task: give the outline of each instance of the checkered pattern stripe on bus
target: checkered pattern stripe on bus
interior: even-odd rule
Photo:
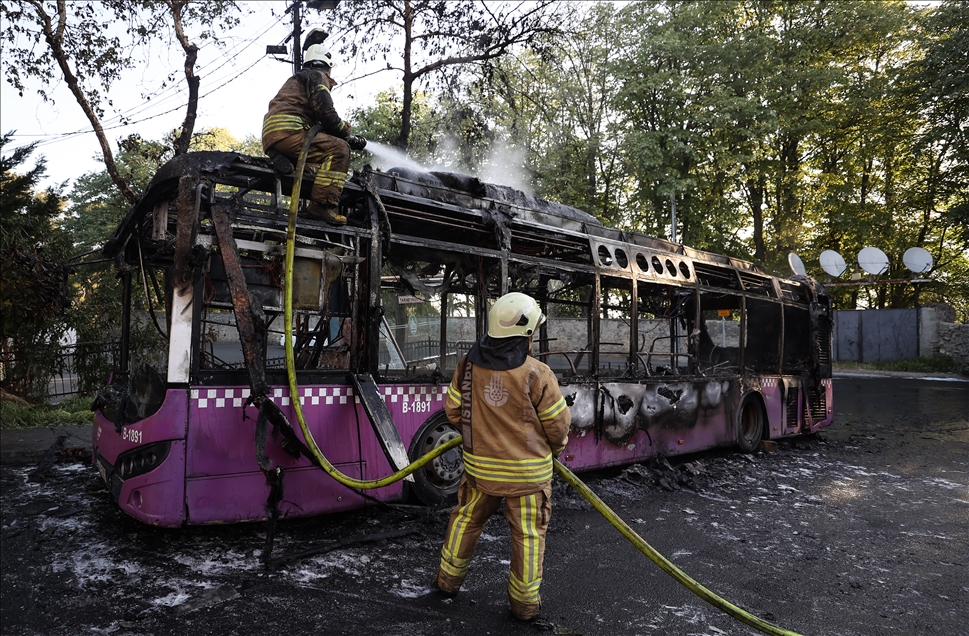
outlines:
[[[191,390],[191,405],[200,408],[241,408],[250,396],[250,388],[199,388]],[[426,386],[392,385],[381,387],[384,400],[389,404],[401,403],[406,404],[417,402],[442,402],[448,386]],[[360,401],[353,388],[348,386],[328,386],[324,387],[299,387],[301,406],[347,404],[352,400],[357,405]],[[290,406],[290,393],[288,387],[276,387],[271,390],[270,396],[281,407]]]
[[[779,386],[780,378],[764,378],[761,382],[761,387],[775,387]],[[829,378],[821,380],[821,386],[825,388],[832,386],[832,380]]]

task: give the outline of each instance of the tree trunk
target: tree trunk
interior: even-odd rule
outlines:
[[[401,128],[396,144],[397,148],[406,153],[409,143],[409,137],[411,126],[411,113],[413,101],[413,91],[414,77],[412,69],[413,23],[413,13],[410,0],[405,0],[403,20],[405,38],[404,42],[403,61],[404,66],[403,79],[403,91],[401,121]]]
[[[763,214],[764,192],[765,188],[764,183],[765,178],[763,174],[758,174],[756,179],[748,179],[746,185],[751,212],[754,226],[753,237],[755,247],[754,260],[763,264],[766,253],[764,237],[764,221]]]
[[[110,145],[99,119],[80,86],[77,78],[71,69],[62,46],[63,31],[67,21],[67,9],[65,0],[57,0],[58,24],[55,32],[50,17],[39,2],[32,2],[42,25],[43,33],[62,72],[66,83],[91,124],[100,145],[108,174],[128,202],[134,204],[138,199],[121,175],[114,160]]]
[[[183,7],[187,4],[187,0],[172,0],[167,3],[171,10],[177,38],[185,53],[185,59],[184,70],[187,83],[189,87],[189,96],[185,120],[183,121],[182,130],[174,145],[174,152],[175,156],[187,153],[189,150],[197,114],[198,98],[200,78],[194,74],[194,69],[197,59],[198,47],[189,41],[184,32],[181,13]]]

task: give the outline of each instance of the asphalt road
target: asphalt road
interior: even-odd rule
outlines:
[[[2,466],[2,493],[2,634],[230,635],[297,634],[449,635],[453,634],[714,635],[758,633],[698,599],[639,553],[566,485],[557,482],[546,558],[542,621],[523,625],[510,618],[504,589],[509,555],[504,517],[494,518],[483,535],[464,591],[454,600],[443,600],[430,589],[446,524],[446,511],[382,507],[354,513],[279,524],[272,556],[286,559],[307,548],[330,549],[316,556],[281,561],[271,571],[260,563],[266,540],[266,524],[159,530],[125,517],[112,505],[92,466],[72,456],[52,467]],[[969,383],[842,376],[836,379],[836,423],[822,434],[780,444],[777,451],[749,456],[723,451],[582,477],[646,539],[694,578],[733,603],[788,630],[817,635],[968,634],[969,627]],[[409,534],[372,543],[338,545],[349,538],[392,531]]]

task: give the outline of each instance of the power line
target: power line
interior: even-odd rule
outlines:
[[[156,93],[155,97],[174,90],[172,94],[166,96],[160,100],[146,100],[140,104],[132,107],[127,111],[105,121],[106,124],[120,123],[121,119],[134,116],[141,112],[185,93],[187,88],[179,82]],[[218,66],[210,72],[214,74],[235,60],[280,22],[281,16],[257,35],[249,38],[243,38],[247,43],[229,57],[222,59]],[[219,59],[215,59],[198,69],[198,74],[207,73],[209,67],[217,63]],[[164,115],[172,111],[165,111]]]
[[[146,122],[182,109],[186,104],[181,104],[168,110],[136,120],[131,120],[113,125],[106,126],[102,126],[102,130],[106,131],[110,130],[114,130]],[[57,139],[53,139],[37,142],[35,147],[40,148],[82,135],[94,133],[93,129],[86,129],[68,133],[61,134]],[[253,67],[260,62],[256,62],[210,91],[199,95],[199,99],[206,97],[221,89],[253,68]],[[17,136],[28,136],[26,135],[14,135]]]
[[[161,99],[147,100],[104,120],[101,125],[103,130],[114,130],[146,122],[169,114],[185,107],[187,103],[183,102],[168,110],[135,120],[129,118],[165,102],[183,95],[187,90],[186,86],[173,84],[155,94],[156,97],[171,91],[175,91]],[[236,50],[231,56],[223,58],[212,72],[214,74],[235,60],[279,23],[286,16],[283,14],[259,33],[249,38],[241,38],[247,43]],[[72,132],[43,135],[13,135],[17,137],[47,138],[35,143],[37,148],[45,147],[86,134],[93,133],[92,129],[86,127]],[[199,95],[199,99],[209,96],[239,78],[258,64],[263,58],[255,62],[209,91]],[[199,68],[199,73],[204,72],[219,60],[214,60]]]

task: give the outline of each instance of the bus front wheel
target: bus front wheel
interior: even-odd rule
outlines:
[[[464,471],[464,467],[461,447],[456,447],[444,453],[413,473],[414,482],[409,484],[411,492],[425,505],[435,506],[455,503],[459,484]],[[410,444],[409,456],[411,463],[445,443],[459,436],[460,432],[451,424],[442,410],[429,417],[420,428]]]
[[[755,393],[749,393],[742,398],[737,414],[737,443],[742,452],[751,453],[758,448],[763,435],[765,420],[764,410],[759,395]]]

